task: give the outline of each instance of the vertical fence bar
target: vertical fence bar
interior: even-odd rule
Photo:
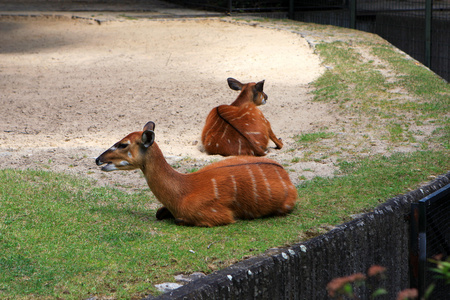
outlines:
[[[426,233],[427,225],[427,203],[424,201],[419,201],[418,206],[419,215],[418,218],[418,246],[419,250],[418,257],[418,293],[419,299],[422,299],[426,289],[426,276],[427,254],[427,237]]]
[[[228,0],[228,10],[230,17],[232,13],[232,0]]]
[[[410,222],[410,235],[409,256],[410,278],[410,282],[411,288],[415,288],[418,289],[419,281],[418,279],[419,269],[418,263],[419,259],[419,241],[418,237],[419,227],[419,203],[411,203]]]
[[[425,65],[430,68],[431,66],[431,49],[432,45],[431,44],[432,14],[433,0],[426,0],[425,7]]]
[[[357,0],[350,0],[350,28],[355,29],[356,29],[356,16]]]
[[[289,9],[288,18],[292,20],[293,20],[295,16],[294,15],[294,9],[295,11],[294,4],[294,0],[289,0]]]

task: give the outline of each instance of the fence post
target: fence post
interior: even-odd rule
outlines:
[[[228,10],[230,17],[232,13],[232,0],[228,0]]]
[[[425,65],[430,68],[431,66],[431,38],[432,18],[432,13],[433,1],[431,0],[426,0],[425,7]]]
[[[426,276],[427,254],[427,248],[426,250],[427,240],[426,230],[427,224],[427,211],[426,202],[419,201],[418,206],[418,215],[419,213],[418,219],[419,223],[418,224],[418,245],[419,249],[418,266],[418,289],[419,299],[423,299],[422,298],[425,292],[426,286],[425,287],[426,281]]]
[[[356,29],[356,14],[357,0],[350,0],[350,28],[355,29]]]
[[[292,20],[294,19],[294,10],[295,12],[294,5],[294,0],[290,0],[289,3],[289,9],[288,18]]]

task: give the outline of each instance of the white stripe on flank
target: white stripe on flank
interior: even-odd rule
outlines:
[[[246,167],[248,171],[252,182],[253,194],[255,202],[258,202],[258,193],[256,180],[254,175],[250,167],[247,165]]]
[[[223,131],[223,135],[222,133],[221,139],[223,139],[229,126],[227,125],[226,125],[224,130]]]
[[[282,183],[284,189],[285,197],[286,199],[288,195],[288,188],[286,184],[280,174],[278,170],[276,168],[275,170],[279,178],[281,183]]]
[[[257,140],[253,141],[258,145],[260,145],[260,142]],[[247,135],[247,132],[246,133]]]
[[[219,198],[219,193],[216,181],[213,177],[211,180],[211,181],[213,185],[214,195],[214,199],[218,200]]]
[[[228,111],[222,112],[219,114],[223,117],[224,117],[228,115],[233,114],[236,112],[232,110],[230,111],[229,109]]]
[[[238,192],[236,180],[235,181],[235,176],[233,175],[231,175],[231,179],[233,186],[233,201],[236,201],[237,199],[237,194]]]
[[[238,155],[241,155],[241,147],[242,147],[241,143],[241,139],[239,139],[238,142],[239,142]]]
[[[267,191],[269,195],[269,199],[272,199],[271,190],[270,182],[268,181],[267,177],[266,177],[264,172],[260,166],[257,166],[260,173],[263,179],[267,189]]]
[[[245,116],[249,114],[249,112],[247,112],[235,118],[231,119],[230,118],[230,122],[234,122],[233,121],[241,119]]]
[[[207,138],[209,134],[211,130],[212,130],[219,120],[217,117],[214,123],[208,130],[205,135]]]

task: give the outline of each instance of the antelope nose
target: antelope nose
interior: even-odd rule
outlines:
[[[100,166],[102,163],[99,158],[95,158],[97,159],[95,161],[98,166]]]

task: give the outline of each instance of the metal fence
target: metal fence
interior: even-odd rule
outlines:
[[[279,1],[269,0],[254,1],[236,0],[171,0],[182,4],[213,9],[235,15],[245,13],[250,13],[273,18],[289,18],[294,20],[352,28],[377,34],[422,63],[446,80],[450,82],[450,0],[301,0],[283,0]]]
[[[434,262],[429,260],[441,255],[441,259],[447,259],[450,254],[450,184],[424,198],[417,203],[412,204],[411,217],[411,246],[410,251],[411,279],[411,284],[419,290],[419,299],[422,299],[426,290],[433,284],[436,286],[428,299],[447,299],[450,295],[450,285],[445,283],[443,279],[436,278],[437,273],[431,270],[436,267]]]
[[[410,287],[409,275],[412,265],[408,264],[411,237],[417,240],[417,234],[409,235],[410,225],[415,223],[407,221],[411,211],[411,204],[427,198],[435,197],[444,186],[450,187],[450,172],[430,183],[406,194],[397,196],[380,205],[372,211],[360,216],[353,220],[343,224],[324,234],[301,243],[278,249],[277,253],[258,256],[238,262],[227,268],[215,272],[156,298],[160,300],[187,299],[195,300],[214,299],[308,299],[315,300],[330,299],[327,295],[327,285],[332,279],[360,272],[365,274],[370,266],[379,265],[386,267],[385,275],[387,279],[380,282],[369,281],[355,290],[359,300],[373,299],[372,295],[378,287],[384,288],[388,294],[375,297],[380,300],[394,300],[399,291]],[[435,237],[431,224],[436,221],[435,225],[443,229],[448,238],[450,202],[448,198],[443,206],[435,202],[427,206],[428,222],[427,243],[429,253],[442,253],[443,247],[434,245],[442,245],[441,238]],[[443,293],[444,297],[434,293],[428,300],[438,300],[449,299],[440,285],[435,287],[435,291]],[[152,296],[148,296],[145,300],[156,299]],[[446,285],[447,291],[450,285]]]

